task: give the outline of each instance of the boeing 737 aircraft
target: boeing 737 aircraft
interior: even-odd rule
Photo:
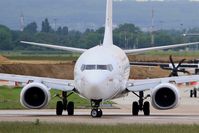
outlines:
[[[137,54],[152,50],[166,49],[198,44],[198,42],[194,43],[179,44],[167,46],[146,48],[141,49],[123,50],[115,45],[113,45],[112,28],[112,0],[107,0],[106,22],[105,27],[105,33],[103,43],[99,45],[89,49],[74,48],[70,47],[58,46],[53,45],[22,41],[21,43],[29,44],[34,45],[80,53],[82,53],[75,65],[74,72],[74,80],[68,80],[58,79],[39,77],[27,76],[8,74],[0,74],[0,80],[4,80],[20,82],[27,83],[23,88],[20,95],[20,101],[23,106],[30,109],[41,109],[46,107],[51,97],[50,94],[50,89],[55,89],[63,91],[61,100],[57,102],[56,111],[56,115],[62,115],[63,110],[67,111],[69,115],[74,115],[74,103],[67,100],[70,95],[69,92],[74,92],[87,99],[91,101],[91,108],[92,106],[91,115],[93,117],[101,117],[103,113],[100,107],[101,102],[112,99],[121,97],[130,92],[134,93],[135,95],[139,97],[139,102],[133,102],[132,107],[132,115],[138,115],[139,111],[143,111],[145,115],[150,115],[150,103],[144,100],[148,97],[144,97],[144,91],[151,90],[151,102],[154,108],[158,109],[163,110],[171,109],[177,107],[179,102],[180,96],[178,89],[175,85],[177,83],[181,83],[193,81],[199,81],[199,75],[191,76],[173,77],[152,79],[138,80],[133,80],[129,79],[130,69],[130,64],[128,59],[127,54]]]

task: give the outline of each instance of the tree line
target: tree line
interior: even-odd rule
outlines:
[[[52,28],[47,18],[41,23],[41,29],[39,32],[37,23],[33,22],[25,26],[23,31],[12,30],[7,27],[3,25],[0,25],[0,50],[48,50],[45,48],[40,48],[23,44],[18,41],[24,40],[25,41],[30,41],[42,43],[47,43],[66,46],[72,47],[85,48],[90,48],[94,46],[99,45],[103,40],[104,31],[104,27],[99,28],[95,30],[93,29],[87,29],[83,32],[78,31],[74,30],[69,30],[68,26],[58,27],[56,30]],[[127,24],[122,24],[115,28],[113,32],[114,32],[114,44],[115,44],[124,49],[137,48],[141,48],[145,47],[165,45],[170,44],[183,43],[188,42],[199,41],[199,37],[195,36],[191,37],[185,37],[182,35],[186,30],[156,30],[154,33],[155,38],[154,39],[154,44],[151,44],[151,36],[150,32],[143,31],[138,27],[133,24],[125,23]],[[188,33],[189,32],[199,33],[199,28],[188,29]]]

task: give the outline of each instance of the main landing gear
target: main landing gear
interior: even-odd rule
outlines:
[[[139,112],[139,111],[143,111],[145,116],[149,116],[150,114],[150,103],[148,101],[144,102],[144,100],[145,100],[149,97],[151,96],[149,95],[148,94],[145,98],[144,96],[144,92],[142,91],[138,93],[140,94],[139,95],[134,92],[133,93],[139,98],[138,102],[133,102],[132,107],[132,115],[137,116]]]
[[[58,96],[61,100],[62,98],[62,101],[58,101],[56,107],[56,114],[59,116],[61,116],[63,112],[63,111],[67,111],[69,116],[74,115],[74,102],[69,102],[67,101],[67,97],[68,97],[72,94],[71,92],[68,96],[67,93],[68,92],[62,92],[62,97]]]
[[[195,97],[196,99],[197,95],[197,89],[195,88],[192,90],[190,90],[190,97]]]
[[[102,101],[103,100],[91,100],[91,105],[92,109],[91,112],[91,116],[94,118],[96,118],[99,117],[97,118],[102,117],[103,113],[101,109],[99,108],[100,104]]]

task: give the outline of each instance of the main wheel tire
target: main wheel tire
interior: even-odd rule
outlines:
[[[132,115],[137,116],[139,111],[139,107],[138,102],[133,102],[132,109]]]
[[[150,103],[149,102],[145,102],[143,106],[143,111],[145,116],[149,116],[150,114]]]
[[[197,96],[197,90],[195,89],[193,91],[195,99]]]
[[[74,102],[69,102],[67,106],[68,115],[70,115],[68,116],[74,115]]]
[[[56,114],[59,116],[61,116],[63,112],[63,105],[62,101],[58,101],[56,107]]]
[[[193,90],[190,90],[190,97],[193,97]]]
[[[91,112],[91,116],[94,118],[98,117],[98,110],[96,109],[92,109]]]

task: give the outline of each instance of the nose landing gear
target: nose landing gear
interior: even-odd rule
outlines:
[[[100,104],[102,101],[103,100],[91,100],[91,105],[92,109],[91,112],[91,116],[94,118],[96,118],[99,117],[97,118],[102,117],[103,113],[101,109],[99,108]]]

